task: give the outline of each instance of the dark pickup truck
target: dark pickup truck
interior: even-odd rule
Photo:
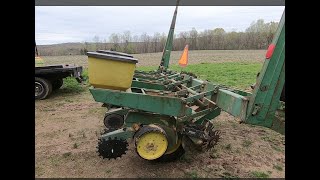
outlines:
[[[60,88],[63,84],[63,78],[69,77],[73,77],[80,83],[81,83],[83,79],[82,74],[82,66],[69,65],[67,64],[65,65],[59,65],[45,66],[35,67],[35,99],[44,99],[48,97],[51,94],[52,90],[55,90]]]

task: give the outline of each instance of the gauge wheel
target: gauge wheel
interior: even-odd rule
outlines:
[[[168,142],[165,131],[160,127],[152,124],[153,125],[148,125],[144,126],[138,130],[134,136],[136,151],[141,158],[148,160],[154,160],[161,157],[166,151],[168,146]]]

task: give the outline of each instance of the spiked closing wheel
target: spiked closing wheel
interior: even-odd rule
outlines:
[[[168,141],[166,137],[165,131],[160,127],[155,125],[146,125],[148,126],[143,126],[136,134],[134,138],[135,140],[136,150],[139,156],[147,160],[153,160],[159,158],[166,152],[168,145]]]
[[[117,159],[115,158],[120,157],[124,154],[126,154],[126,152],[128,149],[128,145],[127,141],[120,139],[113,139],[109,138],[109,140],[107,140],[100,138],[97,146],[99,157],[100,155],[103,159],[108,158],[109,160],[112,158]]]

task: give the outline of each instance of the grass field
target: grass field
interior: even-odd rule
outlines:
[[[184,68],[179,67],[181,66],[174,65],[169,68],[176,71],[184,71],[191,72],[197,75],[197,77],[201,79],[219,83],[219,84],[223,84],[231,87],[235,87],[245,89],[255,82],[256,78],[256,75],[262,67],[262,63],[252,62],[253,63],[243,62],[225,62],[223,63],[209,63],[191,64]],[[157,68],[156,66],[148,66],[146,67],[140,67],[137,69],[146,71],[153,70]]]
[[[153,163],[139,158],[130,142],[128,153],[119,159],[109,161],[98,158],[96,151],[97,139],[104,128],[103,119],[106,109],[99,103],[95,102],[88,90],[89,84],[79,85],[73,78],[67,78],[61,89],[57,90],[47,100],[36,101],[35,116],[35,139],[36,161],[35,174],[37,178],[56,178],[60,177],[73,178],[126,178],[130,177],[137,178],[171,178],[175,177],[190,178],[284,178],[285,166],[285,149],[283,136],[267,128],[237,123],[236,119],[224,112],[213,121],[215,128],[219,129],[222,133],[220,142],[214,149],[207,152],[196,154],[187,153],[177,161],[168,163]],[[192,72],[201,78],[227,85],[244,89],[248,88],[255,80],[256,74],[262,66],[265,51],[190,51],[190,65],[182,70]],[[138,70],[151,70],[156,68],[161,57],[161,53],[133,55],[139,60]],[[87,56],[59,56],[57,57],[43,57],[46,64],[57,64],[74,63],[87,67]],[[173,61],[170,68],[179,71],[182,69],[176,64],[181,52],[172,52]]]

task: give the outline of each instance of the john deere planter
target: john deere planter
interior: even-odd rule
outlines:
[[[125,154],[128,148],[128,139],[131,139],[137,153],[142,158],[148,160],[164,161],[173,160],[181,156],[186,149],[207,150],[214,147],[219,142],[220,132],[213,127],[213,120],[220,115],[221,110],[225,111],[234,116],[239,118],[242,122],[271,128],[283,134],[284,130],[284,121],[274,115],[276,111],[283,111],[284,102],[279,100],[284,84],[285,75],[284,71],[285,57],[285,29],[284,25],[285,19],[284,12],[271,47],[267,52],[268,56],[258,77],[252,93],[230,88],[219,84],[198,79],[191,73],[175,72],[168,69],[178,6],[177,4],[160,64],[157,70],[146,72],[134,70],[138,60],[127,54],[109,51],[88,52],[89,64],[89,79],[92,86],[90,91],[95,101],[103,103],[109,107],[103,122],[108,130],[99,138],[98,153],[102,158],[115,159]]]

